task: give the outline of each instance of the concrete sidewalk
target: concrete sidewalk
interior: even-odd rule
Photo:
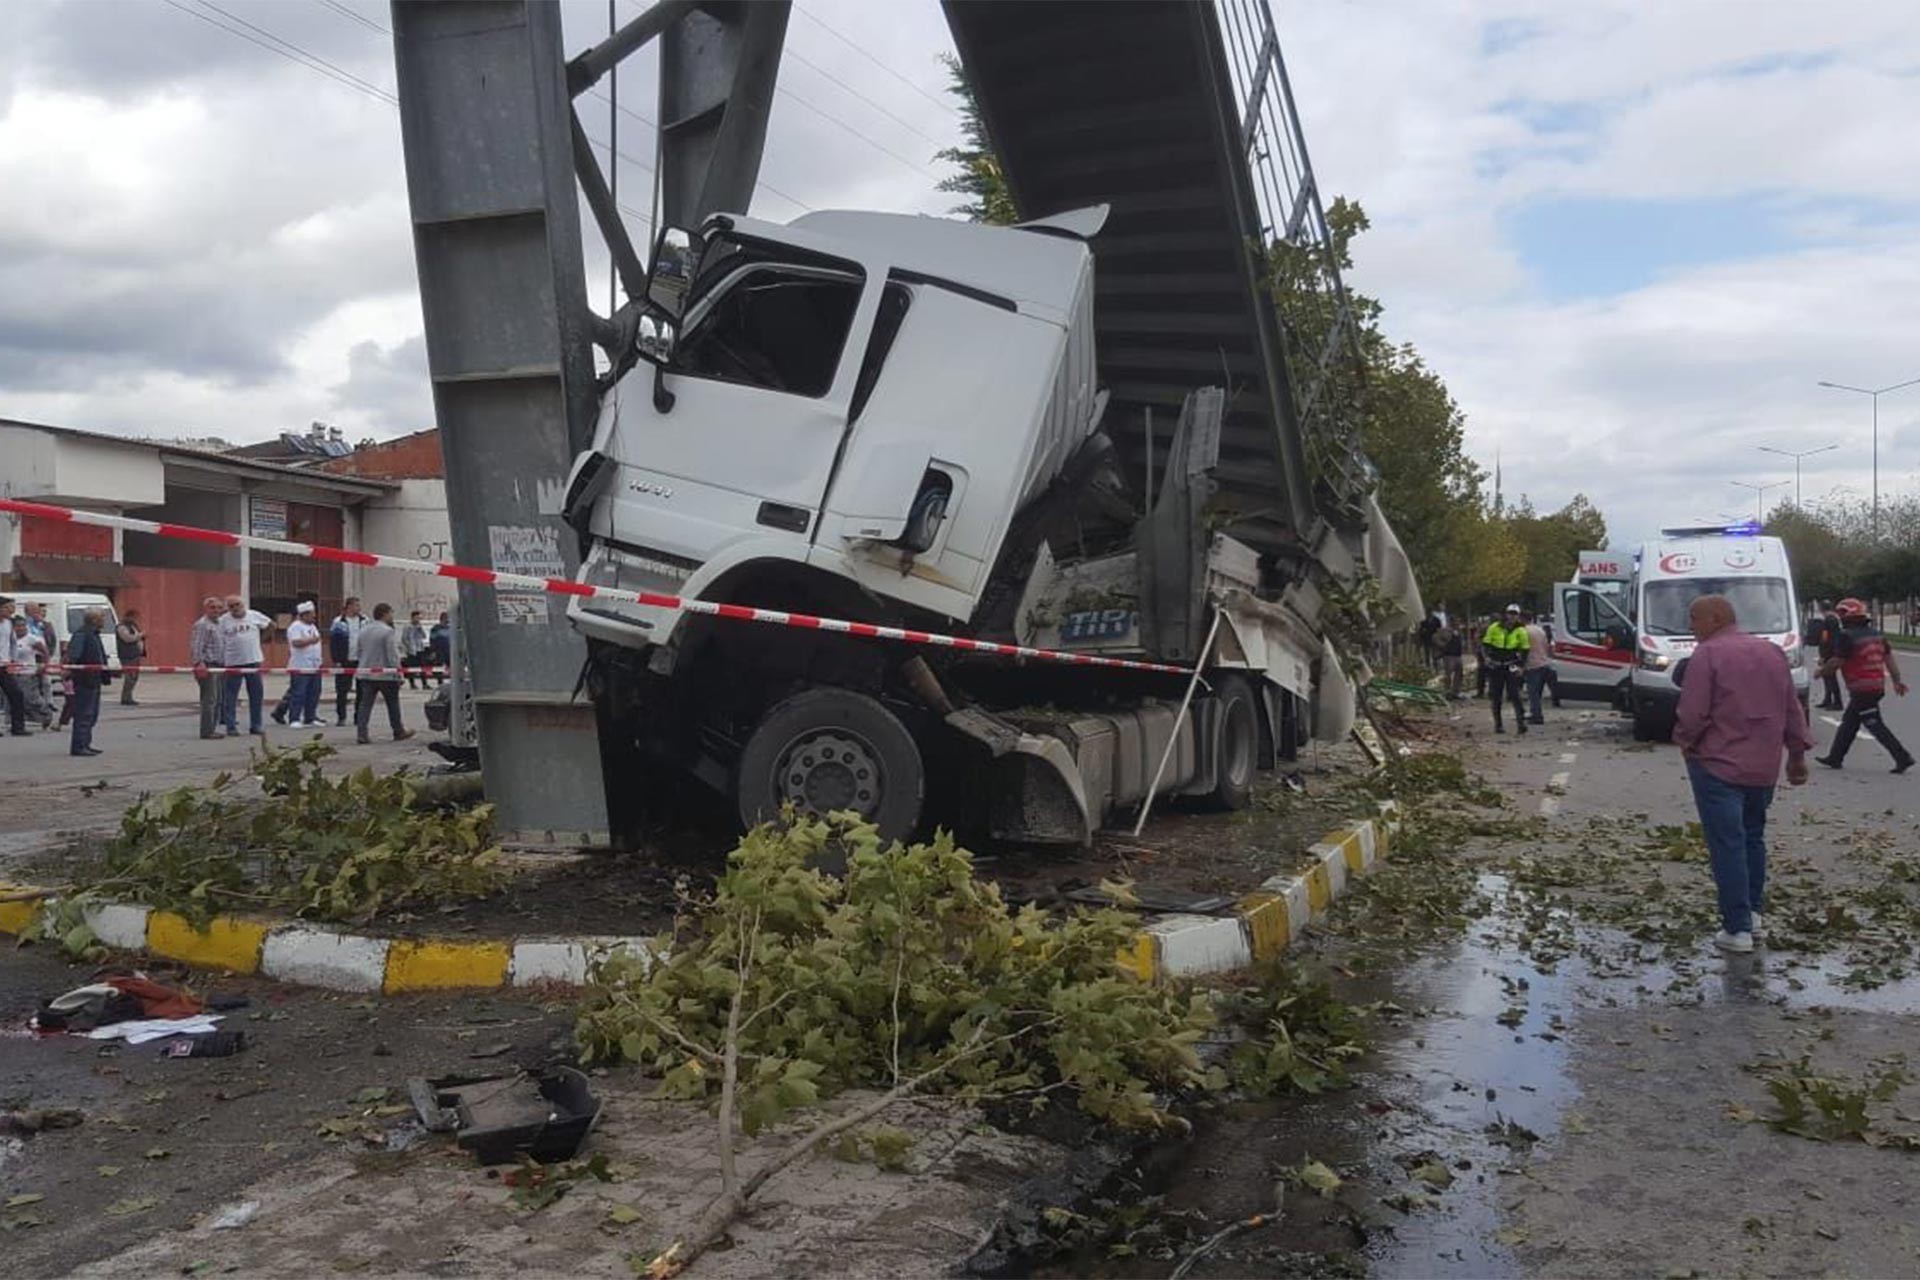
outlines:
[[[246,736],[245,690],[238,718],[243,737],[202,740],[198,735],[198,691],[191,675],[144,675],[136,687],[137,707],[121,706],[117,684],[106,691],[93,743],[103,754],[85,759],[70,756],[68,731],[35,732],[26,739],[0,735],[0,879],[29,857],[66,844],[76,834],[114,830],[124,809],[141,795],[206,782],[221,771],[243,772],[259,739]],[[402,744],[391,741],[382,708],[377,708],[370,746],[356,746],[349,702],[349,723],[343,727],[333,725],[333,689],[329,680],[321,706],[326,728],[298,730],[275,725],[266,716],[286,686],[287,677],[266,677],[265,741],[276,747],[293,747],[318,734],[341,750],[328,767],[344,772],[367,765],[383,771],[408,764],[421,771],[441,761],[428,750],[424,704],[429,692],[402,688],[403,721],[420,735]]]

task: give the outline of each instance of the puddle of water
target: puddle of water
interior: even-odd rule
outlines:
[[[1363,1256],[1372,1276],[1457,1280],[1519,1276],[1526,1270],[1497,1237],[1515,1177],[1527,1165],[1532,1141],[1551,1144],[1580,1104],[1568,1046],[1583,1010],[1763,1002],[1897,1014],[1920,1012],[1920,976],[1864,991],[1844,984],[1849,967],[1837,958],[1759,951],[1749,956],[1723,956],[1704,937],[1697,950],[1676,960],[1620,931],[1581,925],[1563,910],[1543,911],[1496,873],[1478,879],[1488,911],[1457,939],[1383,963],[1377,948],[1364,948],[1376,972],[1341,984],[1342,999],[1391,1001],[1410,1014],[1383,1027],[1352,1092],[1227,1107],[1205,1117],[1195,1138],[1157,1170],[1146,1190],[1166,1194],[1169,1210],[1202,1212],[1215,1226],[1263,1206],[1274,1173],[1311,1154],[1349,1178],[1336,1206],[1293,1192],[1276,1242],[1283,1249],[1333,1252],[1354,1239],[1346,1212],[1366,1226]],[[1085,1255],[1048,1274],[1161,1275],[1139,1260],[1121,1263]],[[1455,1179],[1444,1191],[1422,1185],[1408,1170],[1429,1157],[1447,1164]],[[1536,963],[1520,941],[1529,934],[1563,956]],[[1198,1268],[1201,1276],[1246,1274],[1246,1264],[1225,1262]]]
[[[1496,1139],[1525,1131],[1544,1141],[1559,1131],[1562,1115],[1577,1098],[1562,1032],[1573,1016],[1578,976],[1563,969],[1545,974],[1503,939],[1509,902],[1498,877],[1486,877],[1483,885],[1494,911],[1474,929],[1437,954],[1417,959],[1392,979],[1392,997],[1404,1007],[1436,1010],[1377,1046],[1383,1092],[1396,1103],[1398,1122],[1387,1125],[1394,1157],[1431,1149],[1451,1166],[1457,1179],[1432,1208],[1394,1217],[1390,1233],[1376,1233],[1367,1250],[1372,1274],[1384,1277],[1488,1277],[1520,1274],[1521,1269],[1509,1250],[1495,1241],[1504,1168],[1512,1168],[1525,1158],[1525,1137],[1518,1148]]]

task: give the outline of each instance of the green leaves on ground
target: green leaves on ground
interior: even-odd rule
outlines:
[[[1311,1095],[1349,1085],[1347,1064],[1365,1052],[1367,1043],[1362,1023],[1373,1009],[1348,1005],[1334,998],[1326,982],[1310,978],[1291,966],[1276,961],[1263,969],[1258,987],[1233,992],[1224,997],[1226,1018],[1249,1029],[1251,1037],[1235,1046],[1229,1059],[1229,1072],[1234,1085],[1262,1096],[1291,1090]]]
[[[1343,1181],[1329,1166],[1308,1156],[1299,1165],[1284,1171],[1285,1180],[1300,1188],[1312,1191],[1323,1198],[1330,1198],[1343,1186]]]
[[[1903,1058],[1898,1057],[1873,1063],[1864,1081],[1814,1073],[1807,1054],[1765,1076],[1765,1086],[1777,1110],[1764,1121],[1777,1131],[1821,1141],[1858,1141],[1874,1146],[1890,1146],[1920,1152],[1920,1133],[1888,1131],[1877,1123],[1870,1109],[1890,1101],[1909,1079]]]
[[[240,780],[222,773],[208,787],[187,787],[143,799],[124,814],[119,834],[107,845],[104,872],[70,901],[112,896],[133,898],[201,921],[224,909],[278,907],[324,921],[360,920],[397,907],[486,895],[506,882],[492,838],[493,810],[486,804],[462,812],[417,808],[415,778],[404,770],[384,776],[365,768],[333,779],[322,768],[335,749],[315,740],[287,752],[263,747],[248,770],[266,796],[263,801],[244,795]]]
[[[1037,907],[1008,908],[996,885],[977,878],[971,856],[944,834],[929,843],[883,848],[872,826],[847,820],[797,819],[743,836],[713,894],[682,918],[675,944],[664,959],[619,952],[600,966],[577,1025],[578,1042],[591,1060],[632,1060],[661,1073],[670,1096],[705,1097],[717,1092],[728,1008],[736,989],[741,995],[739,1116],[749,1133],[776,1121],[790,1110],[854,1087],[887,1087],[931,1070],[925,1089],[975,1097],[1017,1094],[1039,1105],[1052,1090],[1069,1089],[1089,1114],[1128,1127],[1164,1121],[1163,1093],[1204,1081],[1195,1046],[1214,1020],[1204,999],[1132,978],[1115,963],[1136,929],[1135,917],[1111,908],[1052,917]],[[845,878],[826,876],[815,864],[829,856],[845,856]]]

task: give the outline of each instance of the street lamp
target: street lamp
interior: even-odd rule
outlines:
[[[1795,476],[1794,480],[1795,496],[1794,504],[1797,511],[1801,506],[1801,459],[1836,449],[1838,445],[1830,444],[1816,449],[1801,451],[1791,451],[1768,446],[1756,446],[1762,451],[1792,458],[1795,463]]]
[[[1879,534],[1878,450],[1877,441],[1877,404],[1880,395],[1920,383],[1920,376],[1912,379],[1876,389],[1865,388],[1822,380],[1817,384],[1821,387],[1868,395],[1873,403],[1873,475],[1872,507],[1872,531],[1876,542]]]
[[[1754,491],[1756,499],[1756,521],[1764,521],[1763,503],[1765,492],[1773,488],[1786,486],[1789,482],[1784,481],[1768,482],[1764,484],[1755,484],[1750,482],[1732,481],[1728,483]]]

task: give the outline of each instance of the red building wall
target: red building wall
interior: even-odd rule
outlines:
[[[337,474],[387,479],[444,479],[445,472],[438,429],[429,429],[404,437],[359,448],[349,455],[322,463],[320,469]]]
[[[148,636],[147,661],[159,664],[183,664],[189,661],[189,642],[192,625],[201,613],[201,600],[210,595],[222,598],[239,590],[238,572],[129,566],[128,572],[134,584],[116,589],[113,594],[116,610],[123,617],[129,610],[139,609],[142,625]]]
[[[113,531],[108,528],[59,520],[48,520],[26,515],[20,529],[19,554],[69,556],[109,560],[113,558]]]

